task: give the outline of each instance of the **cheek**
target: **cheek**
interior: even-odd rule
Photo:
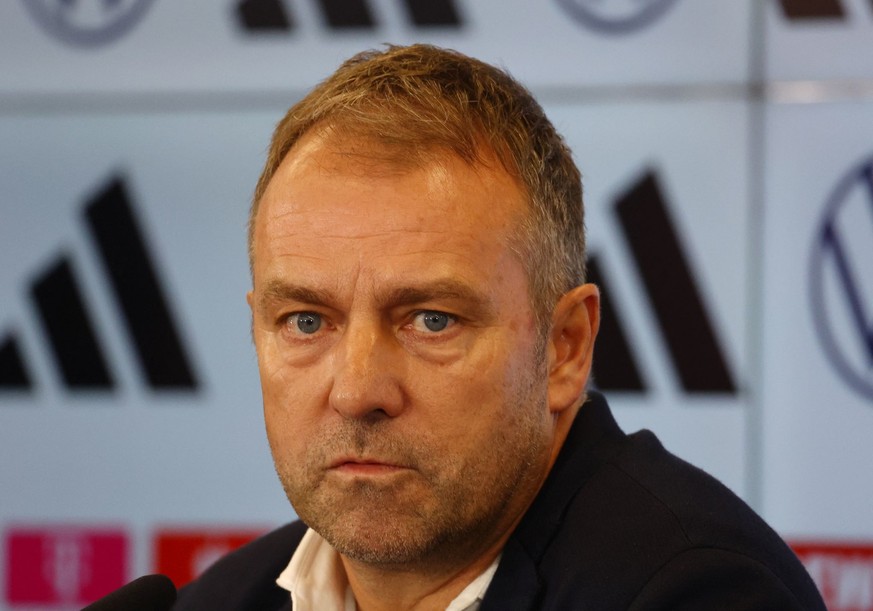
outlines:
[[[319,405],[323,404],[318,388],[312,383],[313,377],[309,375],[303,375],[292,367],[265,363],[261,360],[260,364],[265,426],[269,443],[275,457],[285,459],[300,456],[305,449],[307,439],[311,439],[317,430],[320,414]]]
[[[268,356],[258,358],[258,364],[260,372],[260,379],[265,401],[268,399],[282,400],[283,396],[295,390],[293,370],[278,358],[272,358]]]
[[[262,337],[256,338],[257,357],[259,373],[265,407],[280,410],[293,410],[309,404],[315,396],[322,392],[320,382],[328,380],[323,366],[313,365],[301,366],[290,361],[281,349],[281,342],[276,339],[274,334],[264,333]]]
[[[449,386],[450,393],[454,393],[454,404],[462,410],[457,419],[461,435],[483,439],[517,434],[519,429],[528,429],[530,434],[542,429],[547,430],[551,421],[548,408],[546,367],[543,359],[538,356],[535,343],[509,345],[503,344],[486,358],[465,369]]]
[[[409,377],[418,380],[414,388],[409,388],[414,410],[418,407],[427,413],[428,426],[449,448],[465,446],[469,443],[476,444],[476,440],[488,435],[508,417],[506,412],[513,398],[506,395],[511,389],[503,370],[505,363],[498,363],[496,358],[490,356],[472,362],[468,360],[460,366],[436,370],[424,367],[418,374]]]
[[[281,376],[283,376],[283,364],[277,352],[274,340],[271,334],[256,328],[254,340],[260,380],[265,399],[268,393],[271,392],[274,386],[281,382]]]
[[[307,457],[312,448],[312,440],[317,437],[318,428],[309,417],[304,416],[296,407],[289,408],[283,405],[269,405],[265,403],[264,410],[266,434],[272,455],[276,465],[286,471],[290,469],[298,470],[308,463]]]
[[[479,343],[470,353],[451,367],[444,369],[438,382],[448,394],[466,398],[459,402],[459,407],[472,409],[476,406],[493,403],[502,404],[511,404],[520,380],[529,380],[542,369],[537,366],[536,347],[533,339],[519,341],[519,336],[508,336],[501,335]]]
[[[275,457],[287,454],[293,447],[294,440],[297,436],[296,431],[296,424],[290,411],[278,402],[268,397],[265,389],[264,394],[264,417],[266,432],[271,449]]]

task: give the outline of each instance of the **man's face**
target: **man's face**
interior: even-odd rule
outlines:
[[[447,153],[422,166],[401,167],[379,160],[380,150],[365,141],[341,140],[312,132],[296,144],[272,179],[261,202],[254,233],[252,310],[268,437],[280,479],[297,514],[345,556],[363,562],[385,564],[456,561],[465,554],[475,555],[498,542],[522,516],[546,475],[554,441],[554,419],[548,410],[546,363],[529,298],[525,269],[510,248],[510,234],[527,209],[523,192],[496,160],[474,167]]]

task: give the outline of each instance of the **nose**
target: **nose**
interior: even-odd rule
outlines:
[[[399,379],[403,365],[401,350],[388,332],[377,322],[350,322],[334,349],[332,385],[329,398],[331,408],[346,418],[359,419],[374,416],[396,417],[403,411],[404,396]]]

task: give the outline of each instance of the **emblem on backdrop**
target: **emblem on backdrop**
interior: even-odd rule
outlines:
[[[143,17],[153,0],[22,0],[23,4],[34,19],[53,36],[65,43],[79,47],[98,47],[115,41],[130,31]]]
[[[778,4],[784,17],[792,22],[803,22],[823,20],[842,20],[846,18],[846,11],[842,0],[779,0]]]
[[[661,175],[655,169],[646,168],[639,177],[614,198],[612,208],[619,225],[646,300],[651,309],[675,375],[683,391],[690,394],[738,395],[739,389],[718,332],[718,327],[694,272],[693,262],[688,255],[672,214],[673,205]],[[599,254],[591,252],[588,261],[588,279],[601,288],[601,322],[595,349],[593,376],[595,386],[602,390],[636,393],[646,393],[651,387],[651,380],[647,380],[632,347],[632,335],[625,329],[620,300],[613,300],[608,261],[604,261]]]
[[[557,0],[560,5],[575,19],[585,26],[593,30],[610,34],[625,34],[640,30],[650,25],[664,15],[677,0]]]
[[[153,390],[195,391],[198,387],[198,379],[155,263],[136,212],[136,202],[125,176],[112,175],[86,199],[82,211],[83,220],[111,291],[114,302],[125,323],[132,357],[139,366],[144,383]],[[47,350],[53,357],[59,377],[66,388],[75,391],[112,391],[118,383],[113,372],[117,364],[109,358],[87,296],[78,269],[82,261],[71,252],[61,251],[31,277],[29,294],[33,312],[43,328]],[[17,329],[7,329],[0,337],[0,391],[29,392],[35,387]]]
[[[840,179],[827,201],[814,241],[810,274],[810,291],[813,315],[817,332],[829,360],[842,379],[857,392],[873,401],[873,276],[870,272],[873,267],[873,155],[850,170]]]

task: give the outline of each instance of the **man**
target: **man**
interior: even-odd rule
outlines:
[[[584,282],[584,236],[580,177],[566,146],[528,92],[500,70],[456,53],[420,45],[362,54],[350,60],[287,113],[278,126],[253,201],[249,234],[253,287],[248,296],[263,393],[267,433],[279,477],[300,519],[227,557],[181,593],[177,609],[453,609],[824,609],[814,586],[792,552],[748,507],[713,479],[667,453],[648,431],[626,437],[617,427],[602,396],[586,392],[599,317],[597,288]]]

